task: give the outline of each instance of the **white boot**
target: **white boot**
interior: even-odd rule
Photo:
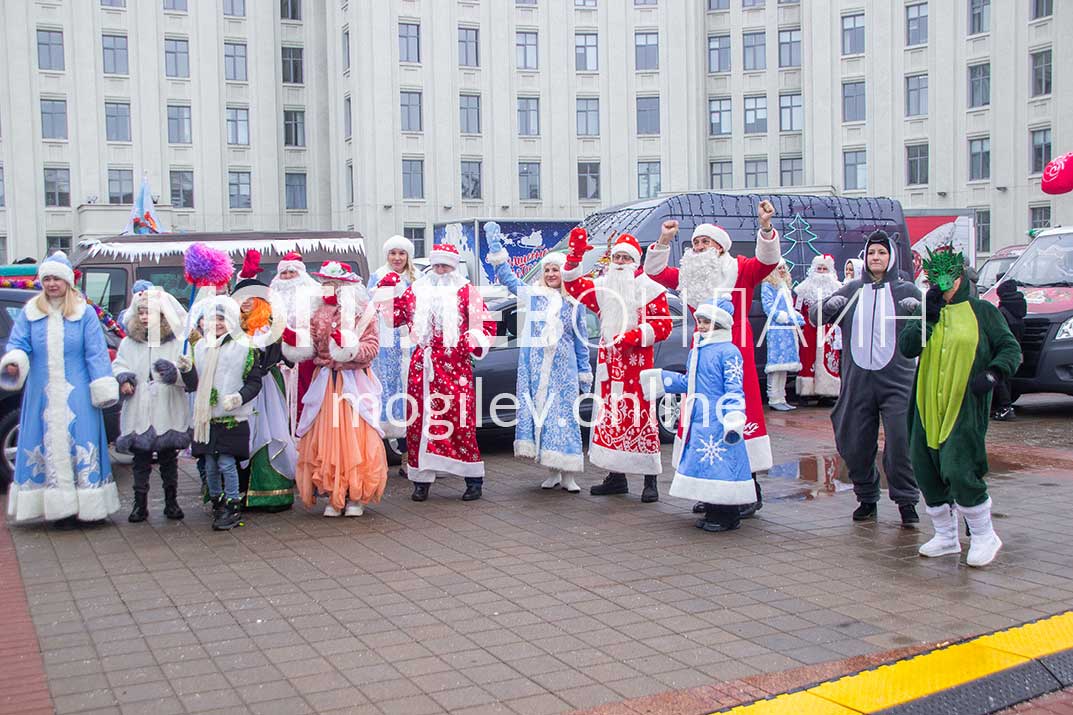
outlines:
[[[330,502],[326,506],[323,513],[323,517],[339,517],[341,514],[341,512],[333,507]]]
[[[552,489],[560,485],[562,478],[562,472],[557,470],[552,470],[551,474],[552,475],[541,484],[541,489]]]
[[[971,538],[969,551],[966,562],[969,566],[978,567],[986,566],[992,562],[1002,546],[1002,542],[993,530],[991,516],[992,499],[988,498],[984,503],[973,507],[965,507],[958,505],[958,509],[967,522]]]
[[[344,513],[346,517],[359,517],[363,515],[364,509],[362,504],[351,502],[347,504]]]
[[[938,507],[927,506],[925,509],[932,521],[935,533],[932,539],[919,547],[918,552],[921,557],[935,557],[952,554],[960,554],[961,547],[958,535],[958,517],[951,504]]]
[[[577,483],[573,474],[571,473],[563,473],[562,488],[570,493],[580,493],[581,489]]]

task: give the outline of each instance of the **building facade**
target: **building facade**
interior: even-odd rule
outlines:
[[[979,253],[1023,241],[1028,227],[1073,222],[1073,198],[1045,196],[1038,187],[1043,163],[1070,148],[1059,141],[1073,132],[1073,92],[1059,38],[1073,34],[1073,4],[1054,0],[163,0],[14,0],[0,4],[0,58],[0,234],[6,257],[43,254],[80,238],[121,231],[143,173],[150,178],[164,223],[176,230],[284,230],[353,228],[366,234],[372,249],[392,233],[405,232],[425,250],[434,223],[477,217],[572,218],[609,206],[666,193],[702,189],[893,196],[908,209],[976,209]]]

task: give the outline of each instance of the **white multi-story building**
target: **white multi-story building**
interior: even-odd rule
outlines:
[[[4,0],[0,10],[0,233],[6,256],[38,255],[82,236],[119,232],[144,172],[159,195],[164,224],[180,230],[282,230],[356,228],[373,246],[400,230],[423,244],[435,223],[477,217],[579,218],[599,208],[665,193],[702,189],[892,196],[909,209],[975,208],[980,253],[1022,241],[1028,227],[1073,222],[1073,197],[1047,197],[1039,188],[1041,168],[1073,132],[1073,89],[1059,38],[1073,36],[1073,3],[1060,0],[170,0]]]

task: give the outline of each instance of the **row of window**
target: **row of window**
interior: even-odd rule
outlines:
[[[301,20],[301,10],[302,4],[301,0],[280,0],[281,12],[281,19],[292,20]],[[223,0],[223,15],[234,17],[244,17],[246,13],[246,0]],[[171,12],[189,12],[188,0],[163,0],[163,10]],[[100,5],[104,7],[121,8],[127,6],[127,0],[100,0]]]

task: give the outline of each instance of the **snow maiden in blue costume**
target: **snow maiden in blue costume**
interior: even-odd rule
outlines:
[[[4,357],[0,361],[0,386],[10,390],[23,389],[14,480],[8,499],[8,514],[18,522],[41,517],[65,527],[102,520],[120,508],[118,493],[112,477],[102,409],[118,402],[118,382],[113,378],[105,336],[94,310],[90,309],[74,287],[75,278],[71,264],[61,251],[42,261],[37,274],[43,285],[42,293],[28,302],[14,322]]]
[[[785,411],[795,409],[786,402],[785,388],[788,372],[795,372],[801,369],[797,336],[800,328],[805,322],[803,316],[794,309],[791,282],[787,262],[782,258],[777,267],[762,282],[762,305],[767,318],[765,337],[767,352],[766,366],[768,403],[774,410]]]
[[[568,298],[562,288],[561,268],[565,261],[565,254],[549,253],[540,262],[540,283],[529,287],[516,277],[508,263],[508,255],[502,244],[499,226],[492,221],[485,225],[490,250],[487,261],[495,267],[497,280],[519,298],[519,309],[524,302],[524,327],[518,331],[520,345],[516,392],[518,403],[514,448],[516,456],[530,457],[551,470],[551,476],[540,485],[546,490],[559,486],[571,493],[581,492],[574,475],[584,470],[583,446],[580,427],[574,415],[574,404],[580,392],[591,388],[593,377],[590,364],[585,321],[585,308]]]
[[[656,368],[642,371],[641,382],[646,400],[658,400],[666,393],[686,395],[681,412],[683,424],[675,441],[672,462],[676,469],[669,495],[705,503],[705,517],[697,521],[696,526],[706,531],[717,532],[733,530],[740,526],[740,506],[753,503],[756,498],[748,454],[742,435],[746,420],[742,354],[732,341],[733,303],[725,298],[716,303],[709,301],[701,304],[695,311],[698,328],[688,360],[688,371],[685,375]]]

